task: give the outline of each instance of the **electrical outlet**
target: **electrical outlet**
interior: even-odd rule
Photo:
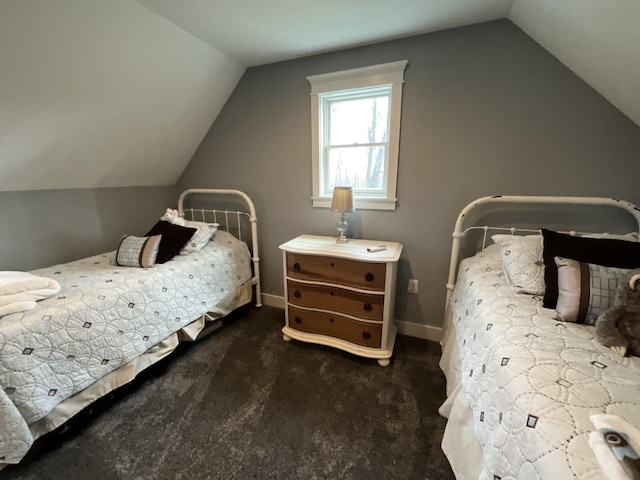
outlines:
[[[417,294],[418,292],[418,280],[416,279],[409,279],[407,291],[410,293]]]

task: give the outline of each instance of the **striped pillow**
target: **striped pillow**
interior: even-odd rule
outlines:
[[[594,325],[598,316],[612,306],[615,299],[617,287],[621,280],[630,270],[621,268],[609,267],[578,261],[561,257],[553,257],[558,270],[558,299],[556,307],[556,312],[559,320]]]
[[[124,236],[119,245],[116,255],[116,265],[121,266],[148,268],[155,266],[162,234],[148,237]]]

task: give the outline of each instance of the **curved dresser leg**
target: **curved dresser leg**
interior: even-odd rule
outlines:
[[[282,337],[284,341],[289,342],[293,339],[292,338],[285,334],[283,334]]]
[[[379,359],[377,360],[380,366],[385,367],[389,365],[390,363],[390,358],[387,358],[383,359]]]

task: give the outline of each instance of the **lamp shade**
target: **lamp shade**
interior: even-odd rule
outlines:
[[[354,212],[354,207],[352,187],[348,186],[335,186],[333,191],[333,195],[331,205],[331,210],[342,213],[347,212]]]

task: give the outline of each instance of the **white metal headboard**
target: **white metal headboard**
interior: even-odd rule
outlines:
[[[614,208],[626,212],[636,221],[636,232],[640,232],[640,208],[629,202],[612,198],[596,197],[533,196],[492,196],[490,197],[483,197],[473,201],[463,208],[458,216],[452,236],[453,240],[448,279],[446,286],[447,290],[446,304],[448,305],[451,294],[454,287],[460,256],[462,239],[471,231],[483,230],[483,247],[486,243],[486,239],[489,231],[517,233],[539,233],[540,229],[512,227],[479,225],[466,226],[465,222],[472,211],[482,206],[495,205],[499,209],[501,205],[536,205],[563,206],[574,205],[584,207],[594,207],[598,206]],[[570,230],[563,233],[576,234],[585,234],[594,232],[578,232]]]
[[[209,222],[220,223],[220,229],[227,231],[242,240],[249,244],[250,243],[242,238],[241,218],[247,218],[251,227],[251,248],[253,267],[253,277],[252,282],[255,286],[256,298],[256,307],[262,307],[261,294],[261,286],[259,264],[257,224],[257,219],[254,204],[250,197],[242,191],[231,189],[189,189],[182,192],[178,201],[178,211],[180,216],[184,216],[188,212],[192,220]],[[184,208],[184,202],[187,196],[193,194],[198,194],[218,196],[235,197],[240,199],[247,207],[248,211],[233,211],[225,210]]]

